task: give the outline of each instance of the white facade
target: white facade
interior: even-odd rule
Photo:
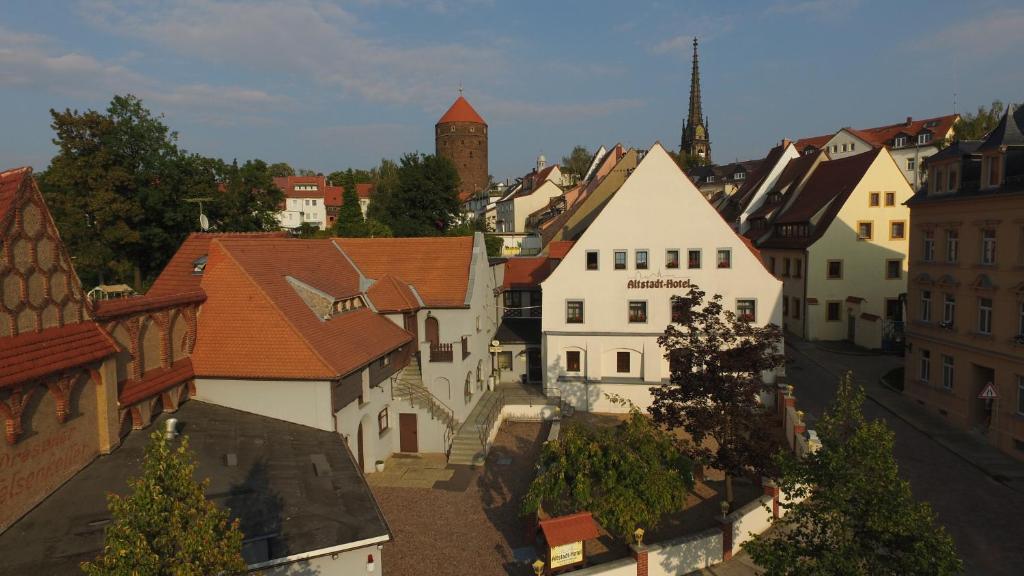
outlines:
[[[289,197],[285,199],[285,208],[276,214],[279,225],[283,228],[290,229],[299,228],[304,222],[325,231],[327,225],[326,208],[322,190],[317,197]],[[302,186],[297,184],[296,188]],[[309,185],[315,188],[316,185]]]
[[[766,270],[758,258],[708,203],[662,147],[656,143],[543,284],[542,350],[546,393],[558,396],[582,410],[623,410],[607,402],[605,391],[627,396],[640,406],[649,404],[649,386],[669,378],[668,363],[657,340],[671,320],[671,296],[685,292],[685,281],[698,285],[707,295],[722,294],[725,306],[735,311],[739,300],[754,301],[754,323],[781,325],[781,283]],[[582,302],[583,322],[568,323],[570,302]],[[646,313],[643,321],[631,321],[631,303],[644,303]],[[689,268],[688,250],[700,251],[700,267]],[[618,250],[626,253],[625,269],[616,269],[615,260]],[[669,250],[678,250],[678,268],[668,267]],[[730,260],[728,268],[716,265],[719,251]],[[597,269],[588,269],[588,255],[596,253]],[[647,267],[638,266],[638,257],[647,259]]]
[[[521,233],[525,232],[526,219],[531,214],[547,206],[550,199],[562,195],[563,191],[556,183],[554,179],[549,178],[534,188],[532,192],[522,195],[516,194],[504,199],[497,204],[497,232],[508,232]],[[548,176],[558,171],[556,166]],[[560,171],[557,175],[560,182],[561,178]]]
[[[758,185],[746,207],[739,217],[739,233],[745,233],[749,227],[747,220],[751,214],[761,207],[769,190],[773,188],[779,177],[790,160],[798,158],[800,154],[792,143],[789,143],[775,164],[771,167],[769,172],[763,181]]]
[[[933,134],[928,131],[918,134],[912,134],[908,132],[899,142],[898,146],[894,144],[887,147],[893,159],[896,163],[904,177],[915,191],[924,183],[924,176],[921,167],[924,160],[940,150],[939,145],[944,143],[950,135]],[[875,148],[868,142],[846,129],[841,129],[827,142],[823,149],[827,151],[830,158],[837,159],[871,151]]]

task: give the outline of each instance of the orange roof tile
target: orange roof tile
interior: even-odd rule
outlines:
[[[88,321],[48,329],[38,332],[30,332],[11,337],[0,338],[0,387],[12,385],[97,361],[117,352],[118,347],[106,332],[93,322]]]
[[[562,240],[560,241],[553,241],[548,244],[547,249],[549,258],[560,260],[564,259],[575,242],[570,240]]]
[[[0,172],[0,224],[4,223],[8,214],[12,210],[17,193],[21,186],[23,179],[31,174],[31,168],[27,167],[21,167]]]
[[[474,236],[454,237],[386,238],[335,238],[335,242],[351,259],[365,276],[372,279],[379,279],[391,275],[412,286],[428,307],[464,307],[470,279],[470,270],[474,245]]]
[[[165,368],[159,368],[148,371],[141,380],[128,382],[124,386],[119,392],[118,402],[123,407],[154,396],[194,378],[193,366],[190,358],[184,358]]]
[[[263,233],[192,233],[186,239],[147,292],[146,297],[161,296],[178,296],[182,294],[201,291],[200,286],[202,275],[193,273],[194,263],[197,259],[207,254],[211,240],[218,238],[287,238],[288,234],[284,232],[267,232]]]
[[[502,288],[507,289],[536,288],[542,281],[548,277],[555,267],[556,262],[552,261],[547,257],[520,257],[508,259],[505,263],[504,277]]]
[[[171,294],[158,296],[149,294],[142,296],[97,301],[93,303],[93,310],[95,318],[104,320],[146,311],[150,311],[173,307],[183,304],[203,302],[206,297],[202,290],[198,290],[176,294]]]
[[[385,275],[374,283],[367,291],[367,295],[377,311],[382,313],[418,310],[420,306],[416,296],[407,284],[390,275]]]
[[[453,122],[468,122],[482,124],[486,125],[485,120],[481,117],[464,97],[460,95],[442,117],[438,120],[437,124],[441,124]]]
[[[330,206],[341,206],[343,202],[344,187],[327,185],[324,196],[325,205]],[[372,197],[375,187],[374,183],[356,183],[356,192],[359,199],[368,199]]]
[[[539,526],[549,547],[559,546],[575,542],[595,539],[600,536],[599,527],[589,512],[582,512],[574,514],[539,521]]]

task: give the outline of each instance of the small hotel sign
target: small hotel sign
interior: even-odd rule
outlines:
[[[689,286],[689,280],[659,278],[650,280],[628,280],[626,289],[660,289],[664,288],[671,289],[681,289]]]
[[[551,547],[550,552],[550,566],[552,569],[583,562],[583,541],[578,541],[563,545]]]

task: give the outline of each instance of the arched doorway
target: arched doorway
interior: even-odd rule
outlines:
[[[439,334],[439,324],[437,319],[432,316],[428,316],[425,321],[426,340],[430,342],[433,347],[440,343]]]

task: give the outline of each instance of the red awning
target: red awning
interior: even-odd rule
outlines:
[[[600,535],[598,526],[589,512],[582,512],[574,514],[540,521],[539,524],[549,548],[575,542],[596,539]]]

